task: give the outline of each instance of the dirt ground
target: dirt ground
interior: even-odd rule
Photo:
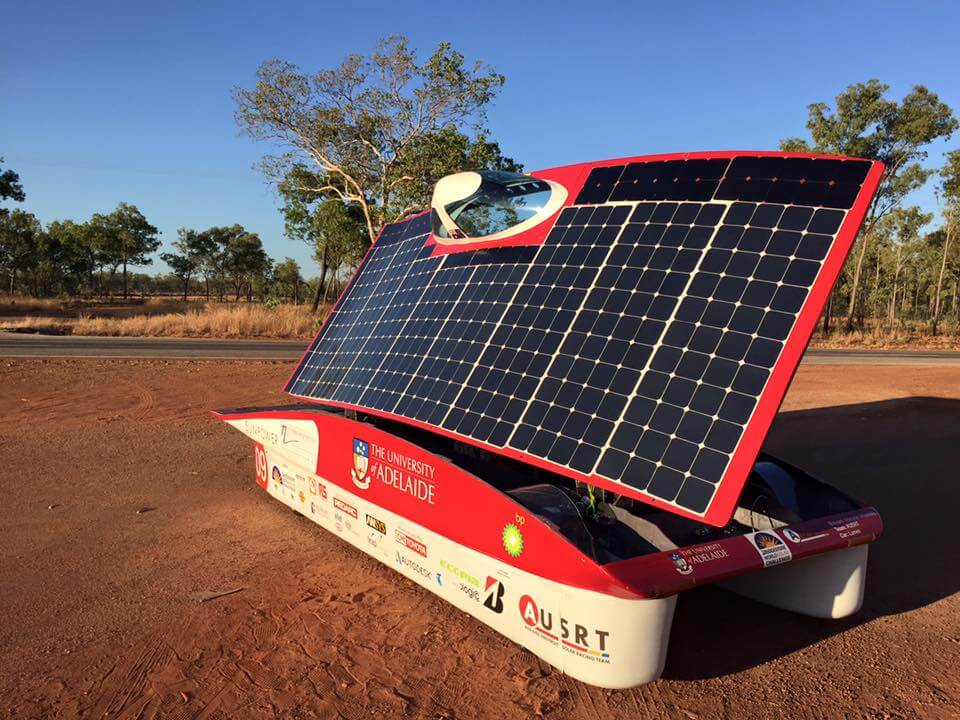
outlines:
[[[367,718],[405,715],[432,718],[770,718],[957,718],[960,714],[960,554],[956,509],[960,501],[960,370],[955,367],[808,366],[800,371],[766,447],[878,507],[886,520],[886,535],[872,547],[865,607],[857,616],[840,622],[799,618],[708,587],[685,594],[679,602],[664,679],[632,691],[605,691],[568,679],[517,646],[272,500],[254,484],[251,442],[205,414],[206,409],[283,401],[276,389],[291,370],[287,363],[2,360],[0,375],[0,718]],[[192,599],[193,592],[240,590],[203,604]]]

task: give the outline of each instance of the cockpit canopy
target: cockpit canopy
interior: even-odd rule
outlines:
[[[528,230],[554,214],[565,202],[567,195],[565,188],[557,183],[521,174],[492,171],[469,171],[444,177],[435,185],[431,205],[432,230],[438,243],[445,244],[462,244],[483,241],[501,240]]]

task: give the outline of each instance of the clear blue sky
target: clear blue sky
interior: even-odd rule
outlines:
[[[808,102],[831,99],[848,84],[876,77],[890,84],[897,99],[914,84],[924,83],[960,112],[960,65],[957,54],[960,7],[955,2],[681,3],[501,3],[327,3],[102,2],[5,2],[0,5],[0,155],[20,174],[28,197],[23,206],[45,222],[112,210],[120,200],[135,203],[161,230],[165,247],[176,238],[177,227],[201,228],[238,222],[261,235],[272,258],[295,257],[310,275],[316,272],[307,247],[284,238],[275,196],[252,166],[266,149],[240,136],[233,119],[232,85],[250,86],[259,62],[278,57],[312,70],[335,66],[347,52],[370,52],[378,36],[405,33],[422,52],[447,39],[471,59],[482,59],[507,76],[507,85],[490,113],[491,136],[529,169],[624,155],[710,149],[774,149],[781,138],[803,132]],[[931,160],[960,143],[957,136],[934,150]],[[931,187],[915,199],[932,210]]]

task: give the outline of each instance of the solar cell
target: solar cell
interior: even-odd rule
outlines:
[[[726,521],[824,300],[875,188],[879,167],[865,161],[785,156],[728,156],[610,163],[594,165],[570,191],[572,203],[557,214],[540,245],[485,247],[440,255],[431,240],[428,214],[385,228],[285,388],[299,397],[377,412],[420,424],[716,524]],[[813,319],[800,328],[797,319],[806,312]],[[792,340],[799,349],[791,355],[783,351]]]

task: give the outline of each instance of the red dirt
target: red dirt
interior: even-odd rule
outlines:
[[[570,680],[492,631],[270,499],[254,483],[250,441],[204,413],[209,408],[284,401],[275,390],[291,369],[284,363],[10,360],[0,362],[0,637],[0,718],[363,718],[405,715],[434,718],[793,717],[957,718],[960,714],[960,554],[955,518],[960,496],[960,373],[953,367],[808,366],[801,370],[766,447],[878,507],[886,520],[887,534],[872,548],[866,602],[859,615],[837,623],[794,616],[708,587],[684,594],[679,603],[664,680],[632,691],[604,691]],[[237,593],[199,604],[190,593],[240,589]]]

